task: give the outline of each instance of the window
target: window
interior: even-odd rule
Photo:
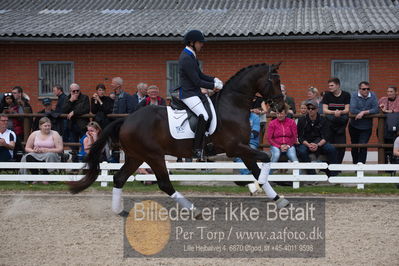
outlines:
[[[57,61],[40,61],[39,64],[39,96],[52,96],[52,86],[59,84],[64,88],[64,92],[68,93],[69,88],[70,84],[74,82],[74,66],[73,62]]]
[[[357,91],[358,85],[361,81],[368,81],[369,78],[368,73],[368,60],[332,60],[332,76],[340,78],[341,84],[341,88],[348,92],[352,92]]]
[[[167,61],[167,97],[170,97],[171,95],[170,91],[172,88],[172,90],[177,88],[180,86],[179,73],[178,61]],[[203,62],[199,61],[200,67],[201,70],[202,68],[202,63]]]
[[[178,61],[167,61],[167,90],[166,94],[168,98],[169,96],[170,98],[171,94],[170,90],[176,89],[179,85],[180,83],[179,76]]]

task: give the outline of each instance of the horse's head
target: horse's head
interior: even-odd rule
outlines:
[[[261,94],[265,101],[273,110],[278,108],[284,105],[284,97],[281,91],[280,81],[280,77],[277,71],[281,63],[270,65],[266,65],[267,69],[263,77],[259,81],[259,88],[258,92]]]

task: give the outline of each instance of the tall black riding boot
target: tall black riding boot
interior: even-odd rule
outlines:
[[[198,118],[198,122],[195,134],[193,149],[193,156],[194,158],[203,159],[203,147],[204,137],[206,130],[206,125],[207,123],[204,118],[201,114]]]

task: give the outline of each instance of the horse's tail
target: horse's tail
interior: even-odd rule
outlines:
[[[69,189],[71,193],[75,194],[80,192],[84,190],[90,186],[97,178],[100,172],[100,167],[99,165],[102,157],[101,154],[110,137],[114,141],[118,140],[119,131],[121,126],[124,121],[124,118],[120,118],[107,126],[102,132],[99,138],[94,142],[90,148],[90,151],[87,155],[85,159],[86,165],[89,167],[85,175],[81,180],[77,181],[73,181],[69,182]]]

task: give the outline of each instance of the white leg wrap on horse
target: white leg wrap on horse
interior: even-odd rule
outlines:
[[[266,194],[268,198],[273,199],[277,196],[277,194],[271,186],[268,181],[269,171],[270,173],[270,167],[271,163],[263,163],[262,166],[260,174],[258,180],[259,183],[262,187]]]
[[[270,182],[266,182],[266,183],[262,185],[262,187],[265,192],[267,197],[271,199],[274,199],[277,195],[277,194],[274,189],[273,189],[269,183]]]
[[[192,202],[191,202],[187,199],[180,193],[177,190],[172,196],[171,194],[171,198],[175,200],[181,207],[189,209],[189,210],[193,210],[194,208],[194,206]]]
[[[258,181],[261,185],[266,183],[268,182],[268,178],[270,170],[270,167],[271,163],[263,163],[261,169],[261,171],[259,175]]]
[[[114,186],[113,190],[112,199],[112,211],[117,214],[119,214],[123,211],[122,202],[122,189],[116,188]]]

